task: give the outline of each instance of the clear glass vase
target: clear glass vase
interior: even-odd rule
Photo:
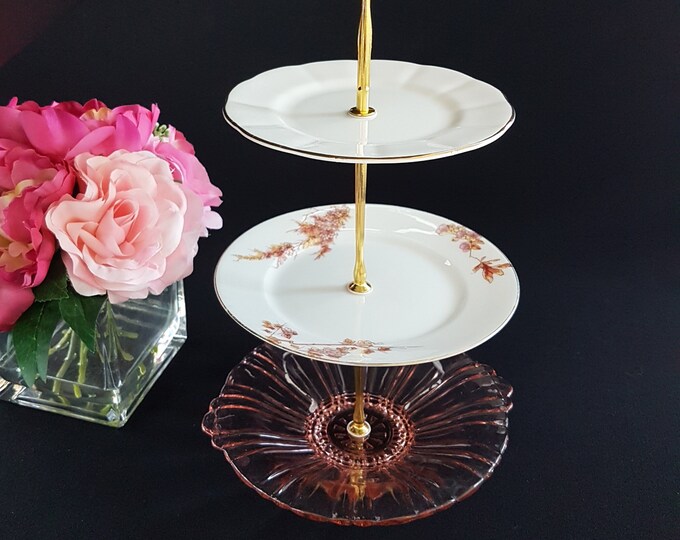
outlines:
[[[28,388],[18,368],[10,333],[0,333],[0,399],[39,409],[58,413],[115,427],[123,426],[156,380],[186,340],[186,317],[183,285],[181,281],[167,288],[162,294],[142,300],[131,300],[115,306],[105,302],[99,314],[97,325],[97,352],[90,351],[63,321],[59,323],[51,340],[46,381],[38,379]]]

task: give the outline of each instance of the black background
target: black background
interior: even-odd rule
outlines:
[[[510,445],[495,475],[470,499],[426,520],[395,528],[349,529],[308,522],[270,504],[242,485],[200,429],[201,418],[233,365],[258,342],[224,315],[212,291],[212,272],[222,250],[238,235],[264,219],[295,209],[352,200],[353,167],[307,160],[268,150],[246,141],[224,123],[220,110],[228,90],[246,78],[276,66],[354,57],[359,1],[266,0],[178,2],[137,0],[106,3],[80,1],[35,42],[0,70],[0,100],[85,100],[96,96],[111,105],[158,102],[162,121],[183,129],[216,184],[224,190],[224,228],[202,242],[194,274],[186,281],[190,338],[125,427],[118,430],[0,403],[0,538],[404,538],[680,538],[679,304],[680,296],[678,143],[680,133],[679,6],[675,0],[400,2],[374,1],[374,56],[451,67],[499,87],[517,110],[517,120],[506,136],[488,147],[449,159],[417,164],[370,167],[368,200],[417,208],[457,220],[491,238],[513,261],[523,285],[519,311],[503,332],[471,353],[475,359],[492,365],[515,386]]]

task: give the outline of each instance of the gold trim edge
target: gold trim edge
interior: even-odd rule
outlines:
[[[485,138],[468,145],[447,150],[429,153],[386,157],[369,157],[359,158],[355,156],[327,154],[304,150],[269,141],[251,133],[230,117],[226,111],[228,96],[222,109],[224,120],[240,134],[249,140],[265,147],[282,152],[308,158],[324,161],[360,164],[389,164],[415,162],[431,160],[453,156],[480,148],[492,143],[499,138],[513,125],[516,115],[514,107],[506,100],[511,109],[511,114],[507,122],[496,132]]]

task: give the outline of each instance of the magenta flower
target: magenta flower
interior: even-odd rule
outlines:
[[[0,278],[0,297],[2,300],[0,303],[0,332],[5,332],[10,330],[19,318],[32,304],[34,300],[34,296],[31,290],[6,281]]]
[[[2,156],[2,151],[21,144],[27,145],[28,141],[21,125],[21,120],[22,110],[18,107],[16,98],[13,98],[7,106],[0,106],[0,159]]]
[[[19,117],[20,125],[29,144],[39,153],[56,161],[62,161],[72,148],[78,144],[89,132],[87,126],[75,115],[66,108],[54,106],[41,107],[40,111],[28,110],[22,110]]]
[[[222,225],[222,218],[209,207],[220,206],[222,192],[210,182],[207,172],[203,166],[196,157],[193,146],[187,141],[182,132],[171,126],[162,126],[162,130],[157,130],[157,134],[152,138],[146,148],[167,161],[170,165],[174,179],[181,182],[201,199],[204,206],[204,224],[207,229],[219,229]]]
[[[65,158],[72,159],[82,153],[89,153],[97,155],[108,155],[118,150],[138,151],[144,149],[150,141],[160,114],[159,108],[154,104],[150,110],[138,105],[132,105],[122,106],[110,109],[97,100],[92,100],[85,104],[78,119],[90,132],[70,149]]]
[[[56,169],[48,158],[39,155],[33,150],[17,146],[4,154],[0,160],[0,277],[5,281],[10,281],[21,287],[31,288],[37,286],[44,280],[55,251],[55,238],[44,225],[44,216],[47,209],[51,204],[73,190],[74,182],[74,175],[68,169]]]
[[[23,146],[30,146],[39,153],[56,161],[71,160],[81,153],[88,152],[99,155],[107,155],[117,150],[123,149],[133,151],[141,150],[149,143],[160,113],[158,107],[154,104],[150,110],[138,105],[123,106],[111,109],[98,100],[92,100],[84,105],[72,101],[57,103],[42,107],[33,102],[18,103],[15,97],[6,107],[0,107],[0,140],[7,139]]]

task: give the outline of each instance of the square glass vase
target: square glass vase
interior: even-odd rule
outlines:
[[[97,320],[97,351],[91,352],[62,320],[58,325],[51,340],[46,381],[38,378],[32,386],[27,386],[18,368],[10,333],[0,333],[0,399],[22,405],[116,427],[124,425],[154,383],[187,339],[183,282],[179,281],[168,287],[160,295],[141,300],[132,300],[116,305],[104,303]]]

